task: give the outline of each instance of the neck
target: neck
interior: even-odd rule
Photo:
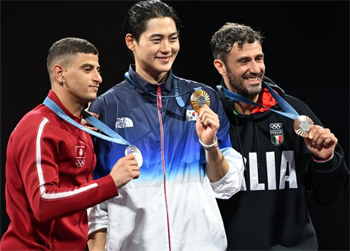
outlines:
[[[248,104],[243,102],[239,102],[237,100],[234,104],[234,108],[238,114],[242,114],[247,115],[251,114],[251,112],[257,107],[254,105]],[[246,97],[256,103],[258,101],[259,95],[257,95],[253,97]]]
[[[64,107],[71,113],[75,116],[78,117],[80,116],[83,109],[84,105],[79,103],[79,101],[77,100],[72,96],[62,92],[62,91],[56,89],[56,91],[53,87],[52,91],[53,90]]]
[[[74,116],[79,117],[80,117],[82,111],[84,106],[80,104],[79,105],[76,101],[75,103],[69,102],[65,102],[60,99],[61,103],[65,106],[67,110],[73,114]]]
[[[163,72],[160,74],[153,74],[145,71],[141,68],[136,66],[136,73],[148,82],[152,84],[157,84],[165,81],[167,78],[169,72]]]

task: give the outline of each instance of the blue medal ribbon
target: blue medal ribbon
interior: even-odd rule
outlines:
[[[101,131],[108,135],[108,136],[102,134],[91,130],[78,123],[75,121],[70,117],[52,100],[48,97],[47,96],[43,103],[45,105],[49,108],[57,115],[69,123],[78,128],[90,134],[102,139],[119,144],[126,145],[130,146],[130,143],[123,138],[113,130],[99,120],[94,117],[90,114],[84,111],[83,112],[84,119],[91,124],[97,128]]]
[[[277,102],[284,111],[280,111],[269,108],[265,106],[252,101],[236,93],[230,91],[225,87],[223,85],[223,91],[225,96],[235,101],[243,102],[249,104],[261,107],[274,112],[291,119],[294,120],[299,116],[298,112],[285,100],[275,92],[273,90],[270,86],[264,83],[263,82],[263,86],[265,86],[273,97],[274,97]]]

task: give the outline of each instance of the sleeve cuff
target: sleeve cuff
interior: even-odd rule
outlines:
[[[313,167],[318,171],[323,171],[327,172],[331,171],[337,167],[338,161],[338,156],[334,153],[328,158],[323,160],[317,159],[313,156],[312,158],[313,162]]]
[[[319,163],[324,163],[328,162],[332,160],[334,156],[334,151],[328,158],[324,159],[317,158],[317,157],[313,155],[312,158],[314,162]]]
[[[215,182],[211,182],[211,186],[214,192],[216,198],[221,199],[228,199],[240,190],[242,184],[243,176],[243,172],[244,168],[242,159],[240,154],[232,148],[228,147],[221,150],[225,158],[229,165],[229,169],[226,175],[221,179]]]

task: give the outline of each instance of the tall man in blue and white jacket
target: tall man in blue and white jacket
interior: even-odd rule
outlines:
[[[92,209],[89,215],[90,250],[139,250],[226,250],[227,241],[223,224],[215,198],[227,199],[240,190],[242,180],[243,162],[240,154],[232,148],[228,132],[229,124],[218,95],[212,88],[197,82],[180,78],[172,74],[171,67],[180,49],[179,38],[179,20],[174,10],[163,2],[156,0],[137,2],[129,10],[124,21],[125,43],[134,56],[135,63],[130,66],[124,81],[118,84],[102,95],[92,104],[91,111],[99,114],[100,119],[131,144],[137,146],[143,157],[143,163],[140,168],[141,175],[138,180],[134,180],[119,190],[120,195]],[[96,148],[98,160],[97,176],[107,175],[113,163],[124,155],[125,146],[97,140]],[[201,106],[197,113],[190,103],[193,92],[199,89],[205,91],[207,104]]]

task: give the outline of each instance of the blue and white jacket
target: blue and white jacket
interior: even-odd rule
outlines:
[[[162,96],[174,96],[174,82],[186,106],[180,107],[174,97],[161,98],[162,105],[157,104],[157,85],[149,83],[143,79],[130,67],[129,76],[142,88],[136,88],[126,80],[118,84],[102,95],[93,103],[90,110],[98,114],[101,120],[131,144],[139,148],[143,157],[143,164],[140,169],[140,177],[130,182],[119,190],[119,195],[89,210],[89,234],[101,228],[107,228],[107,250],[170,250],[170,244],[172,250],[226,250],[227,241],[223,224],[215,198],[227,199],[239,191],[242,182],[243,164],[241,155],[231,147],[229,132],[229,123],[217,94],[212,88],[200,83],[179,78],[170,73],[166,82],[160,84]],[[220,149],[228,162],[230,167],[228,172],[221,180],[211,183],[206,174],[206,165],[205,152],[199,142],[196,130],[196,114],[190,104],[190,97],[195,87],[200,87],[210,95],[210,108],[217,113],[220,119],[220,127],[217,134]],[[108,174],[119,158],[125,156],[125,146],[101,140],[96,139],[95,149],[98,161],[95,176],[100,177]]]

